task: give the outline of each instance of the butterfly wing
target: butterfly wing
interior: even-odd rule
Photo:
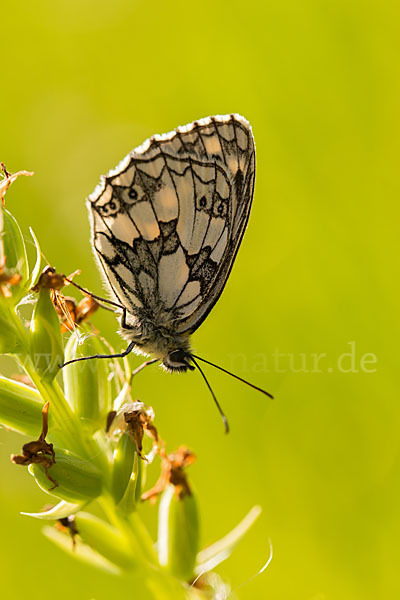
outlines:
[[[245,230],[252,202],[255,173],[255,147],[250,125],[244,118],[238,115],[209,117],[192,123],[167,134],[154,136],[129,154],[116,168],[107,175],[89,198],[92,220],[93,245],[112,291],[133,317],[158,320],[178,333],[192,333],[205,318],[221,294],[231,269]]]

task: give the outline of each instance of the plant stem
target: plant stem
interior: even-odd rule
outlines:
[[[157,555],[154,549],[152,539],[144,525],[137,515],[137,514],[127,516],[123,515],[114,502],[111,496],[104,494],[99,500],[106,514],[112,525],[116,527],[126,539],[132,550],[136,559],[146,565],[150,564],[158,567],[158,562]]]
[[[29,352],[29,336],[27,331],[16,312],[17,311],[8,309],[9,318],[13,323],[18,332],[21,355],[15,355],[15,357],[32,381],[45,402],[49,401],[53,424],[52,432],[50,432],[50,437],[54,437],[61,446],[87,458],[99,452],[98,446],[94,447],[92,440],[89,440],[89,448],[87,442],[83,435],[78,419],[71,409],[61,389],[56,380],[49,382],[44,380],[39,376]]]
[[[135,558],[140,563],[141,567],[146,573],[146,584],[151,591],[155,600],[184,600],[186,597],[183,584],[171,576],[159,566],[157,556],[152,539],[145,526],[136,513],[126,516],[122,514],[110,496],[103,495],[99,501],[109,520],[113,526],[117,528],[127,541]]]

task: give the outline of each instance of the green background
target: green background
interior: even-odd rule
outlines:
[[[63,273],[82,268],[81,283],[98,294],[103,288],[91,254],[85,198],[93,190],[99,178],[145,138],[207,115],[240,112],[252,123],[257,147],[257,172],[255,200],[250,223],[229,282],[219,302],[193,339],[196,351],[273,392],[273,402],[216,371],[206,370],[230,420],[232,432],[228,437],[198,373],[172,377],[153,367],[138,377],[134,395],[155,408],[158,427],[170,450],[184,442],[194,449],[199,460],[189,469],[202,511],[203,544],[210,543],[233,527],[255,503],[263,507],[263,516],[231,558],[217,570],[235,588],[259,570],[267,558],[270,538],[275,555],[267,571],[237,592],[241,599],[361,600],[396,597],[400,594],[398,571],[400,520],[399,408],[397,377],[399,325],[397,306],[399,291],[398,245],[399,151],[399,3],[358,1],[179,2],[42,0],[1,4],[1,112],[0,157],[11,171],[34,169],[36,177],[19,179],[7,196],[8,207],[17,217],[26,232],[32,226],[50,263]],[[4,598],[102,600],[118,597],[148,599],[139,578],[119,580],[73,561],[40,536],[41,523],[19,515],[19,511],[37,511],[47,500],[23,468],[10,464],[9,454],[20,450],[22,438],[1,430],[0,552],[1,592]],[[97,314],[92,320],[119,350],[122,346],[113,314]],[[154,508],[142,509],[151,530],[155,529]],[[325,354],[315,372],[312,354]],[[377,361],[361,363],[362,356],[373,353]],[[346,355],[353,347],[355,364]]]

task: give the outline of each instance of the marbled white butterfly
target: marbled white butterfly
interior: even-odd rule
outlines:
[[[190,336],[202,323],[222,293],[245,231],[253,198],[255,174],[255,146],[250,123],[239,114],[203,118],[166,134],[153,136],[126,156],[116,168],[103,177],[88,201],[92,230],[92,244],[108,285],[122,312],[120,334],[130,342],[128,348],[119,357],[134,351],[155,357],[151,362],[160,361],[167,371],[185,371],[193,368],[192,362],[205,377],[196,360],[205,360],[191,353]]]

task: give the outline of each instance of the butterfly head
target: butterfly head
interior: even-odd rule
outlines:
[[[163,359],[162,363],[166,370],[172,372],[184,372],[188,370],[194,370],[194,368],[190,361],[191,361],[191,356],[186,350],[182,349],[175,349],[167,354]]]
[[[168,331],[165,326],[155,325],[153,321],[148,320],[144,325],[144,320],[141,324],[143,330],[138,332],[132,332],[126,327],[121,328],[121,334],[127,339],[135,343],[134,350],[136,353],[154,357],[159,360],[166,371],[171,372],[184,372],[188,370],[194,370],[192,363],[189,339],[189,335],[178,335],[174,332]],[[145,329],[145,335],[141,332]]]

